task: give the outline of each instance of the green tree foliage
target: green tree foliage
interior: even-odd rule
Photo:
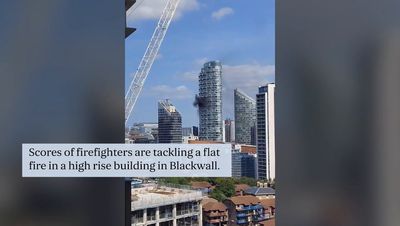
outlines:
[[[175,184],[182,185],[188,185],[190,184],[190,180],[189,178],[181,177],[166,177],[168,178],[163,178],[159,180],[165,183]]]
[[[223,193],[219,191],[214,190],[210,193],[210,197],[215,199],[221,202],[228,198],[229,197],[226,197]]]
[[[214,178],[214,180],[216,187],[211,193],[211,197],[216,197],[217,200],[222,201],[227,198],[232,197],[235,193],[235,186],[234,179],[230,178]]]
[[[246,184],[250,186],[256,186],[257,184],[257,180],[256,180],[253,178],[246,177],[243,177],[235,179],[235,184]]]

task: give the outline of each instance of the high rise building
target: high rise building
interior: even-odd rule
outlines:
[[[225,137],[225,142],[234,142],[235,140],[235,121],[230,119],[226,119],[225,121],[224,119],[224,125],[225,131],[224,129]]]
[[[193,135],[196,136],[200,135],[199,134],[199,131],[197,130],[199,130],[197,126],[193,126],[192,128],[193,128],[192,132],[193,130]]]
[[[245,144],[255,144],[254,133],[252,133],[252,129],[254,130],[255,125],[256,121],[256,101],[252,98],[243,92],[235,88],[234,93],[234,102],[235,124],[235,139],[236,143]],[[252,137],[253,134],[253,139]]]
[[[182,130],[182,135],[185,136],[189,136],[193,135],[193,131],[192,127],[183,127]]]
[[[266,85],[259,87],[259,92],[256,96],[257,106],[257,121],[256,125],[257,143],[258,172],[258,179],[275,179],[275,128],[274,105],[275,83],[270,83]]]
[[[256,124],[254,124],[251,128],[251,143],[249,144],[254,145],[256,145],[256,138],[257,140],[256,135]]]
[[[236,178],[247,177],[252,178],[256,178],[256,159],[254,155],[247,153],[234,151],[233,153],[232,151],[232,177]]]
[[[168,100],[163,100],[158,102],[158,143],[182,143],[182,121],[181,116],[174,105]]]
[[[219,141],[223,141],[223,130],[222,107],[222,66],[220,62],[216,61],[212,61],[204,64],[199,75],[199,93],[198,97],[199,115],[199,140]]]

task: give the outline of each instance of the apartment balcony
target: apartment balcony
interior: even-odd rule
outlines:
[[[247,217],[248,215],[248,213],[244,212],[239,212],[241,213],[237,213],[236,216],[239,217]]]
[[[251,210],[251,206],[240,206],[242,207],[237,207],[236,210],[239,211]]]
[[[173,216],[172,212],[167,212],[169,213],[160,213],[159,218],[162,219],[168,219],[173,218]]]
[[[237,224],[244,224],[248,223],[248,220],[246,219],[239,219],[235,222],[237,222]]]
[[[206,216],[213,217],[223,216],[227,216],[227,212],[212,212],[210,213],[205,213]]]
[[[264,208],[260,205],[252,205],[251,208],[252,210],[256,210]]]
[[[216,223],[220,223],[225,221],[221,219],[208,219],[207,222],[212,224]]]

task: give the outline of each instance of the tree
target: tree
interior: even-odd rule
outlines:
[[[224,200],[228,198],[222,193],[223,192],[217,190],[213,190],[210,194],[210,197],[215,199],[219,201],[220,202],[224,201]]]
[[[243,177],[235,179],[235,183],[238,184],[246,184],[250,186],[255,186],[257,185],[257,181],[253,178],[246,177]]]
[[[216,188],[212,191],[214,192],[223,194],[224,198],[228,198],[233,196],[235,193],[235,187],[234,180],[231,178],[215,178],[215,182]],[[219,195],[218,193],[217,195]]]
[[[162,182],[166,183],[182,185],[189,185],[189,181],[190,182],[188,178],[182,177],[169,177],[161,179]]]

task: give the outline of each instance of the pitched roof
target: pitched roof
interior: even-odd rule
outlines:
[[[191,181],[193,182],[189,182],[191,183],[191,187],[194,189],[201,189],[210,188],[212,186],[209,182],[205,181]]]
[[[227,209],[227,208],[223,203],[219,202],[209,202],[204,205],[203,206],[203,211],[219,211],[223,212],[221,211],[226,211]]]
[[[260,202],[261,204],[264,208],[275,207],[275,198],[271,199],[265,198],[267,199],[260,199]]]
[[[203,199],[202,198],[201,203],[203,206],[210,202],[218,202],[216,199],[207,197]]]
[[[244,191],[248,189],[249,187],[250,189],[250,186],[246,184],[236,184],[235,187],[235,192]]]
[[[275,190],[273,188],[267,187],[251,187],[244,192],[247,194],[254,195],[254,196],[271,195],[275,195]]]
[[[235,196],[230,198],[229,200],[233,202],[236,205],[252,205],[257,204],[261,201],[258,198],[250,195],[245,195],[243,196]]]

